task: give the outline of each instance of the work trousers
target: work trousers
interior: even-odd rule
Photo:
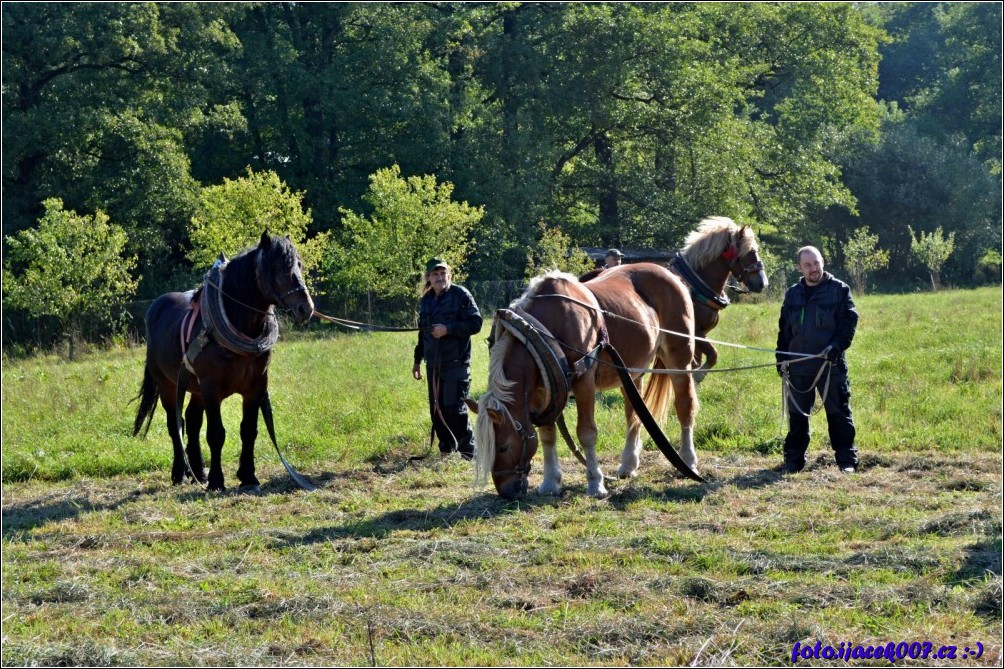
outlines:
[[[824,411],[826,415],[829,435],[837,464],[841,467],[858,466],[858,456],[855,444],[856,431],[850,406],[850,385],[846,370],[832,366],[829,380],[829,391],[825,393]],[[809,418],[817,393],[823,398],[826,380],[825,371],[815,388],[811,387],[815,376],[792,375],[788,409],[789,417],[789,430],[784,443],[784,463],[799,470],[805,465],[810,438]]]
[[[437,367],[427,366],[428,396],[433,429],[438,439],[440,451],[445,454],[455,450],[468,459],[474,456],[474,435],[470,424],[467,406],[464,401],[468,394],[471,380],[469,368],[464,364],[444,365]]]

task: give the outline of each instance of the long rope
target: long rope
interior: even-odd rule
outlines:
[[[604,315],[625,321],[663,333],[685,338],[692,338],[696,341],[702,341],[714,344],[746,350],[794,355],[801,355],[796,353],[756,347],[721,341],[666,329],[650,324],[641,322],[594,306],[567,295],[557,294],[549,294],[545,295],[536,295],[531,299],[548,298],[561,298],[598,312]],[[764,366],[777,366],[775,365],[760,365]],[[717,370],[704,370],[708,372]],[[814,355],[808,357],[819,357]]]
[[[423,331],[423,328],[409,328],[385,326],[343,319],[326,315],[314,309],[313,316],[321,320],[337,324],[347,328],[364,332],[374,331],[381,332],[414,332]]]
[[[721,344],[740,349],[773,353],[779,353],[792,357],[785,363],[768,363],[738,367],[717,369],[703,369],[687,370],[683,369],[641,368],[623,367],[626,372],[639,374],[692,374],[700,372],[709,373],[720,373],[772,367],[776,368],[780,364],[796,363],[825,357],[825,352],[817,354],[806,354],[753,347],[737,344],[733,344],[700,337],[694,335],[692,339]],[[555,297],[564,299],[596,311],[605,316],[610,316],[665,333],[690,339],[691,335],[670,330],[641,322],[593,306],[572,297],[558,294],[548,295],[539,295],[534,298]],[[549,332],[542,332],[547,336],[566,349],[584,356],[589,354],[576,349],[560,341]],[[618,368],[615,364],[597,359],[599,363]]]

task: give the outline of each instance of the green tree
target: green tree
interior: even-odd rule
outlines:
[[[183,262],[185,224],[192,215],[198,185],[191,176],[190,148],[204,135],[225,136],[234,122],[223,82],[228,80],[220,65],[232,61],[231,50],[239,46],[225,24],[232,9],[224,5],[200,6],[194,3],[13,3],[3,8],[3,114],[4,136],[3,187],[3,227],[5,236],[32,226],[42,213],[38,203],[57,196],[73,211],[102,211],[128,232],[128,252],[137,254],[144,269],[143,293],[152,296],[171,283],[171,275]]]
[[[558,270],[578,276],[595,268],[595,263],[588,255],[575,245],[567,235],[557,228],[550,228],[540,225],[540,239],[527,254],[527,260],[525,278],[530,279],[550,270]]]
[[[842,207],[833,207],[820,215],[818,232],[812,236],[833,249],[863,225],[879,237],[879,245],[890,253],[889,267],[875,272],[874,281],[890,288],[902,289],[914,282],[912,242],[908,227],[928,233],[938,227],[955,234],[956,253],[943,266],[943,277],[955,285],[970,284],[976,275],[976,263],[986,248],[1000,247],[1001,192],[997,179],[988,172],[964,141],[946,142],[921,133],[917,123],[901,112],[894,110],[883,125],[879,139],[847,136],[845,145],[837,152],[843,167],[843,180],[857,200],[857,212],[853,213]]]
[[[307,240],[307,230],[311,223],[311,212],[302,208],[303,193],[291,191],[273,171],[255,173],[249,167],[245,176],[234,180],[225,179],[221,185],[202,188],[199,199],[198,212],[192,219],[189,230],[192,248],[188,256],[197,267],[208,267],[221,252],[230,257],[257,243],[263,231],[276,235],[288,235],[297,247],[307,272],[318,266],[328,243],[328,233],[322,233]]]
[[[452,267],[454,280],[463,279],[463,267],[473,246],[471,232],[484,216],[484,209],[452,201],[453,184],[447,183],[438,184],[434,175],[403,177],[398,165],[376,171],[370,178],[370,188],[364,198],[373,210],[368,217],[343,208],[343,233],[327,264],[334,269],[334,280],[345,287],[390,298],[413,295],[417,280],[423,272],[425,263],[432,256],[440,257]]]
[[[856,293],[861,295],[865,294],[867,286],[866,278],[870,272],[886,267],[889,261],[889,252],[878,248],[878,235],[871,234],[866,225],[849,237],[844,246],[845,265]]]
[[[922,231],[916,236],[912,228],[908,228],[911,236],[911,250],[929,271],[933,291],[938,291],[940,287],[940,276],[942,268],[954,250],[954,243],[955,233],[950,233],[945,236],[940,225],[933,233],[927,234]]]
[[[24,230],[6,239],[8,249],[3,269],[4,306],[23,310],[34,317],[50,316],[56,318],[69,336],[71,360],[75,357],[76,344],[87,321],[106,327],[114,334],[121,334],[129,319],[125,307],[136,292],[138,281],[129,274],[136,267],[136,258],[124,256],[127,238],[123,228],[109,223],[107,215],[99,211],[92,217],[64,210],[60,199],[52,198],[43,202],[44,213],[36,228]]]

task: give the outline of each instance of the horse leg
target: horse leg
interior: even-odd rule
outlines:
[[[697,341],[695,344],[695,351],[693,369],[702,371],[695,371],[693,378],[695,383],[701,383],[706,376],[708,370],[714,367],[717,363],[718,356],[717,351],[711,343],[703,341]],[[706,358],[702,365],[702,356]]]
[[[625,403],[625,411],[627,430],[625,445],[621,457],[621,464],[618,470],[618,479],[633,478],[637,476],[641,453],[643,448],[640,434],[641,430],[641,424],[625,391],[621,388],[621,393]],[[641,393],[641,379],[635,381],[635,385]]]
[[[243,415],[240,427],[240,434],[242,445],[237,476],[241,483],[240,490],[253,491],[260,491],[260,483],[255,474],[255,446],[258,430],[258,418],[262,397],[258,393],[244,397],[242,407]]]
[[[210,463],[208,479],[208,487],[210,491],[225,491],[224,478],[221,461],[222,451],[226,436],[226,431],[222,422],[221,409],[221,403],[216,394],[214,388],[203,382],[203,398],[207,425],[206,438],[210,453]]]
[[[200,483],[206,483],[206,475],[200,441],[200,433],[203,422],[204,409],[201,400],[193,396],[185,412],[185,430],[188,438],[186,451],[191,472]]]
[[[676,413],[681,426],[681,436],[680,455],[684,461],[695,473],[699,473],[697,469],[697,457],[693,438],[696,415],[699,406],[695,388],[695,384],[689,375],[682,374],[672,376],[674,391],[674,404]]]
[[[176,412],[176,393],[173,385],[160,393],[161,404],[165,411],[166,415],[167,429],[173,445],[173,458],[171,479],[174,486],[184,483],[190,471],[186,468],[184,447],[182,441],[181,428],[177,425]]]
[[[575,392],[577,412],[577,421],[576,432],[586,460],[587,472],[587,491],[589,495],[598,498],[604,498],[609,494],[605,486],[603,474],[598,464],[596,449],[598,438],[598,432],[595,421],[595,387],[590,379],[589,384],[576,388]]]
[[[542,495],[559,495],[563,474],[561,470],[557,453],[556,436],[556,425],[540,426],[538,432],[543,449],[544,467],[543,480],[538,488],[538,493]]]

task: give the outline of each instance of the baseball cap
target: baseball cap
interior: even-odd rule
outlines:
[[[428,260],[426,264],[426,273],[430,272],[440,267],[449,269],[449,265],[442,260],[441,258],[437,257],[433,257]]]

